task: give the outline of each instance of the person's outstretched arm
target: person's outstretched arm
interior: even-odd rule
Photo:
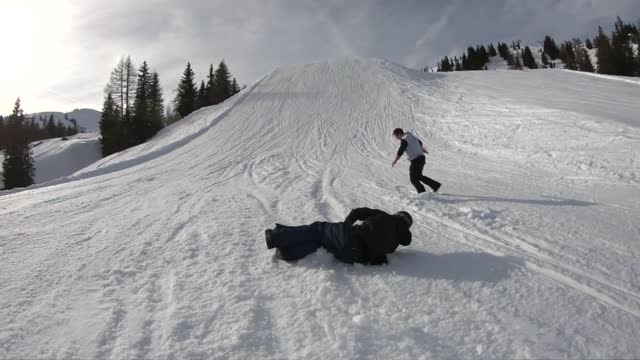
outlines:
[[[401,157],[400,155],[397,155],[393,161],[392,163],[392,167],[394,167],[397,162]]]
[[[385,212],[377,209],[363,208],[358,208],[351,211],[347,217],[344,222],[352,226],[356,221],[363,221],[372,216],[380,214],[388,214]]]
[[[405,139],[401,139],[401,144],[398,150],[395,158],[392,163],[392,167],[394,166],[401,157],[406,149],[408,145],[407,141]]]

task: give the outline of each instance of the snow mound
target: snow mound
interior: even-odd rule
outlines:
[[[638,158],[640,89],[636,84],[564,71],[486,71],[437,74],[415,71],[381,60],[346,60],[279,68],[221,105],[202,109],[163,131],[147,143],[110,156],[66,178],[0,197],[0,358],[513,358],[640,358],[640,250],[637,221],[640,216],[640,162]],[[387,266],[373,267],[342,265],[323,249],[295,263],[279,262],[264,245],[264,230],[277,222],[291,225],[344,219],[352,208],[364,206],[390,211],[408,210],[414,219],[412,244],[390,255]],[[439,194],[416,195],[408,181],[408,162],[389,166],[399,144],[390,136],[395,126],[414,130],[429,149],[425,174],[443,183]]]
[[[98,133],[81,133],[70,137],[49,139],[32,143],[32,147],[36,170],[35,177],[35,183],[39,184],[70,175],[79,170],[93,163],[101,158],[101,147]]]

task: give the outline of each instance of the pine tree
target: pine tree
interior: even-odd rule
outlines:
[[[197,97],[196,106],[197,109],[207,106],[207,96],[206,87],[204,81],[205,80],[202,80],[199,88]]]
[[[174,101],[175,106],[175,110],[179,113],[181,117],[185,117],[195,110],[197,98],[197,90],[195,82],[195,74],[192,69],[190,63],[188,63],[186,68],[178,85],[176,97]]]
[[[541,60],[544,68],[548,67],[549,66],[548,55],[543,52],[541,55]]]
[[[468,47],[467,52],[467,58],[468,70],[479,70],[479,67],[480,59],[478,58],[478,54],[476,50],[472,47]]]
[[[462,71],[462,67],[460,62],[458,58],[456,56],[454,60],[455,66],[455,71]]]
[[[461,66],[463,71],[466,71],[470,70],[469,61],[469,60],[466,54],[463,53],[461,62]]]
[[[483,65],[489,62],[489,54],[483,44],[478,50],[478,51],[480,55],[480,60],[482,64]]]
[[[101,117],[99,125],[101,137],[100,140],[102,148],[102,156],[105,157],[121,150],[120,128],[120,115],[121,113],[110,92],[108,92],[106,96],[103,105]]]
[[[65,135],[66,129],[64,125],[60,119],[58,119],[56,124],[55,131],[55,137],[64,137]]]
[[[28,131],[25,127],[25,118],[24,113],[20,106],[20,100],[19,97],[16,101],[12,114],[8,118],[7,124],[5,125],[7,132],[7,140],[3,164],[3,168],[4,188],[7,190],[19,187],[27,187],[34,183],[33,179],[35,171],[34,164],[29,143]]]
[[[634,27],[624,23],[618,16],[615,26],[615,30],[612,35],[611,41],[612,55],[612,61],[614,68],[615,75],[633,76],[634,70],[634,65],[635,61],[633,48],[631,46],[632,36],[634,31]]]
[[[0,115],[0,152],[4,150],[5,148],[5,143],[6,131],[7,131],[5,126],[4,119],[2,115]]]
[[[517,55],[513,56],[515,55],[508,49],[507,50],[507,57],[506,59],[507,65],[513,68],[516,64]]]
[[[586,48],[590,50],[594,47],[590,39],[587,38],[585,42],[585,44]]]
[[[221,97],[219,102],[222,102],[233,95],[232,91],[231,76],[227,66],[224,61],[220,62],[218,67],[215,72],[215,83],[217,92]]]
[[[441,64],[441,68],[443,72],[449,72],[451,71],[450,67],[450,63],[448,58],[449,57],[445,56],[442,61]]]
[[[636,60],[636,75],[639,76],[640,76],[640,44],[638,44]]]
[[[560,45],[560,59],[565,63],[565,69],[573,70],[577,70],[578,68],[575,54],[573,50],[573,44],[570,42],[566,42]]]
[[[73,126],[73,133],[74,135],[78,133],[78,124],[76,119],[72,118],[68,120]]]
[[[489,50],[489,54],[492,58],[493,57],[497,56],[497,52],[493,44],[494,43],[491,43],[488,50]]]
[[[522,70],[522,64],[519,56],[517,55],[514,56],[513,65],[513,69],[520,70]]]
[[[512,66],[514,62],[513,54],[511,52],[507,44],[505,43],[498,43],[498,52],[503,59],[507,62],[509,66]]]
[[[155,135],[158,131],[164,127],[165,120],[163,115],[164,105],[164,101],[160,82],[158,73],[154,72],[152,76],[150,92],[149,98],[150,102],[150,122],[151,136]]]
[[[205,106],[213,105],[219,103],[220,96],[217,92],[217,89],[214,69],[212,64],[210,64],[209,72],[207,76],[207,82],[205,87],[206,99]]]
[[[524,52],[522,57],[523,61],[523,65],[531,69],[537,69],[538,67],[530,49],[528,46],[525,46]]]
[[[551,60],[555,60],[558,59],[560,51],[554,40],[549,36],[547,35],[544,40],[543,44],[543,48],[544,52],[548,55]]]
[[[48,138],[52,138],[56,137],[56,131],[55,122],[53,114],[50,114],[49,118],[46,124],[45,131],[47,139]]]
[[[235,77],[234,77],[232,82],[233,92],[234,95],[240,92],[241,90],[237,82]]]
[[[128,121],[132,111],[132,105],[136,92],[136,71],[129,55],[126,58],[122,57],[111,73],[110,80],[106,92],[111,93],[114,100],[119,106],[120,112],[120,118],[124,121]]]
[[[575,47],[574,50],[576,54],[576,59],[579,71],[588,72],[592,72],[590,73],[596,72],[592,63],[587,49],[580,47]]]
[[[40,136],[40,130],[35,118],[35,115],[32,115],[29,121],[28,128],[27,127],[28,133],[29,141],[32,142],[36,140],[39,140]]]
[[[151,76],[147,62],[144,60],[138,71],[136,94],[133,105],[133,112],[132,121],[124,124],[124,134],[131,147],[145,142],[150,136],[151,131],[150,118],[150,108]]]
[[[602,27],[599,27],[598,31],[596,53],[598,63],[597,67],[598,73],[603,74],[615,74],[615,71],[613,61],[613,56],[610,42],[608,37],[603,31]]]

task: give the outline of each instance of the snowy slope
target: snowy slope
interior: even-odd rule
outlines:
[[[203,109],[163,131],[149,143],[106,158],[55,185],[0,195],[0,358],[426,358],[640,358],[640,243],[640,204],[639,109],[640,85],[565,71],[487,71],[438,74],[418,72],[379,60],[347,60],[278,69],[220,106]],[[264,245],[263,231],[274,223],[299,224],[319,220],[338,221],[360,205],[414,214],[413,244],[391,255],[388,267],[344,266],[322,250],[293,264],[277,261]],[[442,194],[416,196],[409,183],[406,159],[394,169],[389,165],[398,144],[390,135],[395,126],[415,129],[430,149],[425,173],[444,183]]]
[[[35,173],[35,183],[39,184],[70,175],[77,171],[101,158],[101,150],[98,133],[81,133],[64,139],[58,138],[54,138],[31,143],[32,153],[34,161]],[[0,189],[3,187],[1,174],[3,169],[0,167]],[[0,165],[4,154],[0,153]]]
[[[36,172],[35,175],[35,183],[39,184],[65,176],[70,175],[88,165],[93,163],[101,158],[101,148],[98,133],[81,133],[70,137],[65,140],[58,138],[44,140],[32,144],[33,154]]]
[[[83,108],[85,109],[76,109],[68,113],[58,112],[43,112],[26,115],[29,119],[33,114],[37,120],[41,117],[48,119],[50,115],[54,116],[55,121],[61,120],[65,126],[74,125],[65,119],[65,114],[67,119],[76,119],[79,127],[83,127],[86,132],[95,132],[99,131],[99,123],[101,115],[101,112],[91,109]]]

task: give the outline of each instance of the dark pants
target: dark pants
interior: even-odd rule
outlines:
[[[272,230],[275,237],[275,245],[278,257],[287,261],[291,261],[300,259],[316,251],[318,248],[323,247],[341,261],[352,263],[353,259],[350,233],[343,223],[315,222],[309,225],[295,226],[286,226],[279,224]]]
[[[423,175],[422,172],[425,165],[425,156],[421,156],[411,161],[410,168],[410,181],[415,187],[418,193],[422,193],[426,191],[424,186],[421,184],[423,183],[427,185],[434,191],[435,191],[440,187],[440,183]]]

